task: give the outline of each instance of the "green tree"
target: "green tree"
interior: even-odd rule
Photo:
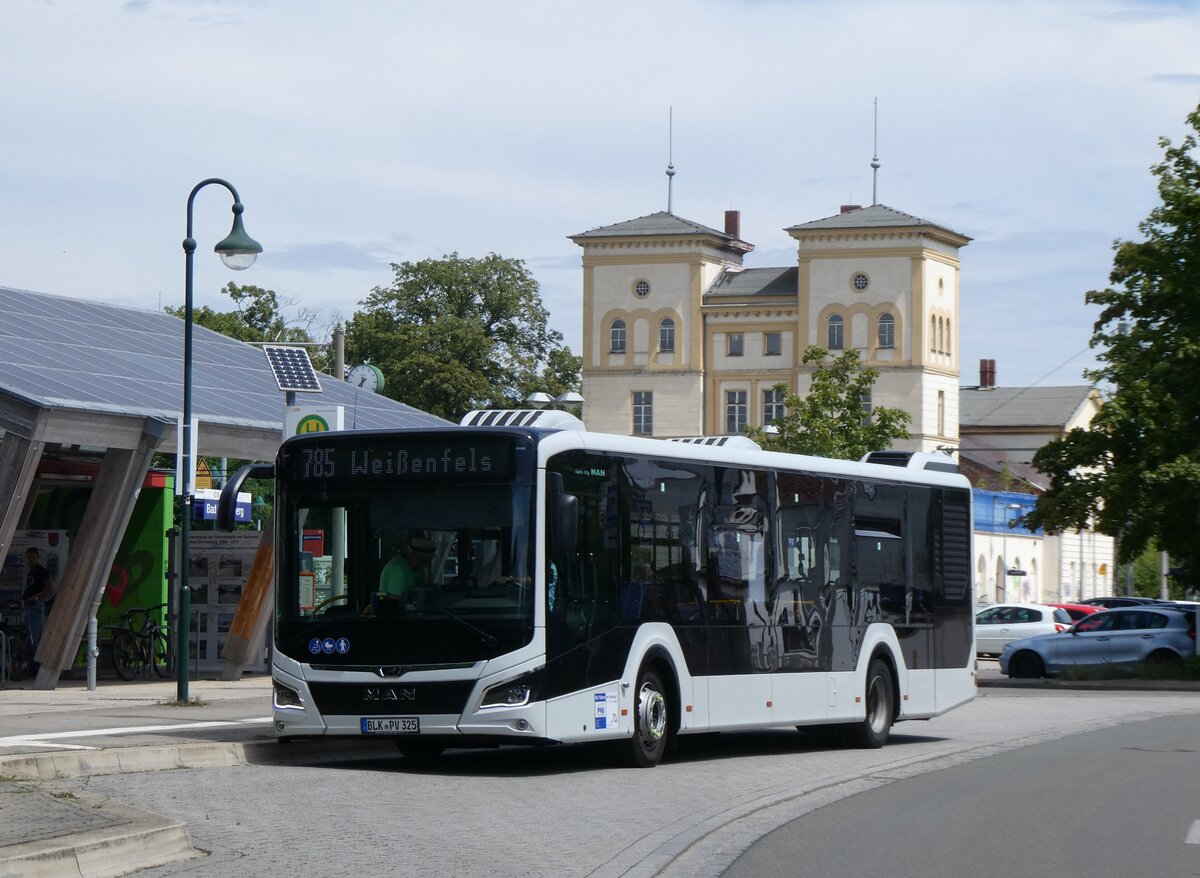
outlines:
[[[347,357],[352,361],[369,361],[385,372],[385,395],[453,421],[475,408],[519,406],[535,389],[554,394],[577,388],[581,360],[562,345],[562,334],[548,328],[548,313],[542,303],[537,282],[522,261],[490,254],[483,258],[464,258],[453,252],[443,258],[393,264],[393,285],[374,288],[347,326]]]
[[[784,392],[785,415],[771,423],[779,432],[768,432],[761,428],[748,428],[747,433],[765,449],[845,459],[856,460],[869,452],[888,448],[894,439],[908,439],[909,414],[899,409],[877,406],[865,417],[863,404],[870,396],[879,371],[861,366],[859,351],[850,348],[830,360],[830,352],[819,346],[808,346],[802,359],[805,365],[815,364],[808,393],[803,398],[789,390],[785,383],[774,388]]]
[[[219,311],[209,306],[193,307],[193,323],[240,341],[254,343],[305,344],[318,371],[329,373],[332,368],[332,357],[326,347],[315,347],[312,331],[316,321],[316,312],[310,309],[297,309],[295,318],[289,321],[283,311],[294,306],[291,301],[283,300],[276,291],[251,285],[240,286],[231,282],[220,291],[230,297],[235,307],[230,311]],[[183,306],[167,306],[164,311],[182,319],[185,315]]]
[[[1085,301],[1102,307],[1091,341],[1101,365],[1085,374],[1092,381],[1110,383],[1115,388],[1087,429],[1077,429],[1040,449],[1033,464],[1050,478],[1050,485],[1029,517],[1029,524],[1054,530],[1084,528],[1093,520],[1098,530],[1117,537],[1122,561],[1136,557],[1153,541],[1170,554],[1174,563],[1197,570],[1200,560],[1200,390],[1195,377],[1200,370],[1200,168],[1195,153],[1200,117],[1200,106],[1187,119],[1192,130],[1178,146],[1161,137],[1164,159],[1152,167],[1161,201],[1139,225],[1142,241],[1116,241],[1109,289],[1087,292]]]

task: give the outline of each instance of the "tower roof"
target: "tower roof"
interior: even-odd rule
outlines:
[[[666,211],[660,211],[648,215],[609,225],[596,228],[570,236],[571,240],[578,242],[594,239],[634,237],[661,237],[701,235],[718,239],[726,246],[745,252],[754,249],[751,245],[731,235],[708,226],[685,219]]]
[[[925,227],[939,230],[961,240],[960,246],[972,240],[969,236],[964,235],[940,223],[920,217],[880,204],[876,204],[868,207],[847,210],[836,215],[789,227],[785,231],[793,233],[863,229],[877,229],[911,227]]]

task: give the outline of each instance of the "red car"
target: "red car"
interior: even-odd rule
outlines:
[[[1105,608],[1099,606],[1093,605],[1069,603],[1051,603],[1047,605],[1065,610],[1071,618],[1073,622],[1078,622],[1080,619],[1097,612]]]

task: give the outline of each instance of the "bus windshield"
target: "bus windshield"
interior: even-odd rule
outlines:
[[[284,535],[291,544],[281,547],[276,646],[297,661],[342,668],[371,666],[468,664],[516,649],[531,640],[534,615],[531,536],[532,492],[528,486],[507,484],[396,485],[362,484],[334,492],[298,489],[286,493]]]

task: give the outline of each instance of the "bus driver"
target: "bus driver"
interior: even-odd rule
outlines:
[[[429,567],[434,557],[434,546],[430,540],[419,536],[413,536],[405,549],[385,565],[380,575],[379,590],[383,596],[405,599],[414,588],[429,585]]]

